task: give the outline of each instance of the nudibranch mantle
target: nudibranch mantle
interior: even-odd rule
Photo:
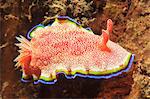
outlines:
[[[103,78],[110,78],[118,75],[123,73],[121,72],[127,72],[130,68],[134,59],[134,55],[130,53],[117,44],[109,40],[109,35],[112,31],[112,26],[113,24],[110,18],[107,22],[107,29],[102,31],[102,35],[100,36],[93,33],[91,29],[87,28],[84,28],[78,23],[72,19],[66,16],[60,16],[55,19],[55,21],[51,24],[46,25],[40,24],[34,27],[28,32],[27,37],[31,40],[28,40],[22,36],[15,38],[22,43],[15,44],[21,49],[19,51],[20,55],[13,61],[17,62],[16,66],[22,68],[22,81],[26,82],[33,78],[35,85],[39,82],[46,84],[54,84],[57,80],[57,75],[60,73],[64,73],[67,79],[71,79],[76,77],[76,76],[92,78],[98,79]]]

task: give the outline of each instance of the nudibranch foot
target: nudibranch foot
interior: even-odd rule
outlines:
[[[59,74],[64,74],[67,79],[74,79],[76,77],[90,78],[93,79],[107,79],[118,76],[119,75],[125,72],[128,72],[132,65],[134,59],[134,55],[133,53],[129,60],[128,66],[125,68],[117,72],[112,73],[107,75],[102,75],[100,76],[92,74],[86,74],[79,72],[78,72],[73,75],[68,75],[64,72],[59,72],[55,74],[59,76]],[[55,79],[51,79],[47,80],[49,79],[42,77],[38,80],[34,80],[34,84],[42,83],[45,84],[55,84],[57,81],[56,77]],[[30,80],[28,76],[28,78],[24,77],[22,77],[21,81],[24,82],[32,82],[32,81],[31,77]]]
[[[134,57],[134,55],[127,51],[123,48],[109,39],[109,35],[112,31],[113,24],[110,18],[107,22],[107,29],[102,31],[102,36],[95,35],[90,28],[84,28],[78,23],[74,20],[66,16],[60,16],[50,23],[46,25],[41,24],[37,25],[30,30],[27,35],[28,40],[22,36],[16,38],[20,43],[15,45],[19,47],[19,51],[20,55],[13,61],[17,62],[16,65],[17,67],[21,67],[23,72],[22,77],[22,82],[30,82],[33,78],[34,84],[40,83],[49,84],[54,84],[57,80],[58,74],[64,74],[67,79],[73,79],[78,76],[81,77],[98,79],[105,78],[105,79],[120,75],[121,74],[128,71],[131,67]]]

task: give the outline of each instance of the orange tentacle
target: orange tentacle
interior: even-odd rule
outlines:
[[[104,51],[111,52],[110,48],[107,47],[107,43],[109,39],[109,34],[106,32],[108,31],[102,30],[102,41],[101,50]]]
[[[107,29],[108,33],[112,33],[113,23],[111,19],[108,19],[107,22]]]

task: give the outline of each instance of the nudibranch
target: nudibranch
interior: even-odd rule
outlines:
[[[32,79],[36,85],[39,82],[46,84],[54,84],[57,80],[58,74],[63,73],[67,79],[72,79],[77,76],[91,78],[99,79],[104,78],[110,78],[118,75],[128,71],[132,64],[134,58],[134,54],[132,54],[117,44],[113,42],[109,39],[109,35],[112,31],[113,22],[109,19],[107,21],[107,29],[102,31],[102,35],[95,35],[90,28],[84,28],[78,23],[74,20],[66,16],[59,16],[50,23],[46,25],[41,24],[37,25],[30,30],[27,35],[28,39],[22,36],[16,38],[20,43],[15,44],[21,49],[17,51],[21,54],[13,61],[17,62],[15,67],[21,67],[22,73],[22,81],[28,81]]]

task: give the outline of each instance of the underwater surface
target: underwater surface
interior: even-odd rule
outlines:
[[[110,1],[102,0],[42,0],[44,1],[37,0],[31,1],[21,0],[2,0],[0,3],[1,14],[0,19],[1,23],[0,44],[0,80],[1,84],[0,89],[0,98],[6,99],[15,98],[83,98],[118,99],[137,99],[150,98],[150,36],[149,29],[150,23],[149,7],[150,2],[147,0],[140,0],[142,1],[134,0],[108,0]],[[85,31],[88,33],[92,30],[95,38],[101,36],[105,37],[108,32],[107,25],[107,20],[110,19],[113,21],[113,28],[112,33],[109,33],[109,39],[115,43],[118,44],[128,51],[135,55],[134,62],[133,57],[129,58],[127,68],[122,69],[125,72],[120,72],[118,71],[114,73],[112,71],[107,74],[107,71],[102,75],[94,75],[97,74],[94,70],[87,76],[86,72],[80,71],[76,74],[76,77],[72,76],[66,76],[67,72],[56,75],[58,81],[54,83],[56,84],[39,83],[28,82],[24,80],[21,80],[23,69],[20,67],[16,68],[15,66],[16,62],[13,61],[19,54],[17,50],[20,49],[14,44],[19,42],[15,39],[21,35],[27,38],[27,33],[35,26],[39,24],[43,24],[45,26],[52,24],[57,16],[66,16],[70,17],[72,22],[77,22],[76,24],[86,29]],[[29,37],[34,38],[34,32],[30,35],[28,35],[28,40],[30,41]],[[102,29],[106,29],[106,34],[102,32]],[[92,60],[88,60],[89,62],[96,60],[96,58]],[[60,21],[61,24],[67,22]],[[29,61],[23,61],[24,64]],[[74,72],[74,67],[71,72]],[[94,79],[96,78],[103,78],[101,79]],[[133,63],[131,65],[131,60]],[[98,68],[93,70],[100,69]],[[109,75],[109,73],[113,73]]]

